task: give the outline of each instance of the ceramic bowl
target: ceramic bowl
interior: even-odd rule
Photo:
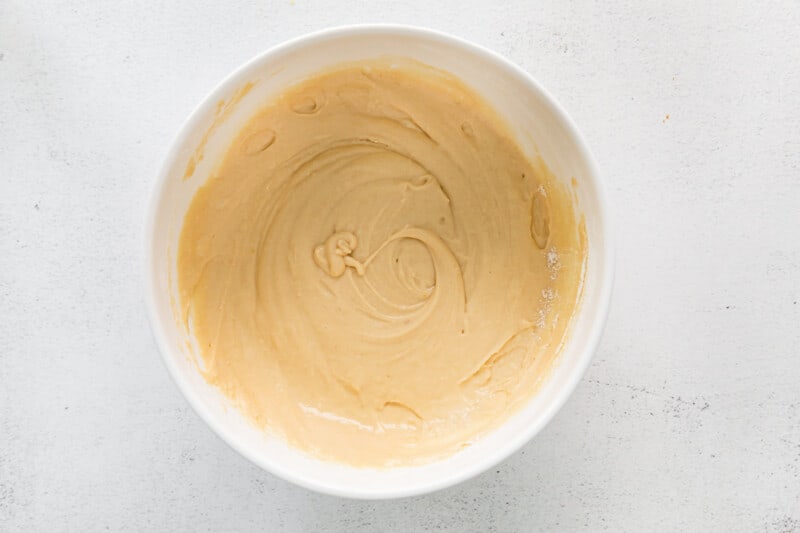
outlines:
[[[494,52],[452,36],[416,27],[374,25],[336,28],[294,39],[260,54],[224,79],[189,116],[170,148],[155,186],[145,230],[146,301],[154,335],[167,367],[182,393],[204,421],[231,447],[262,468],[282,478],[320,492],[355,498],[392,498],[431,492],[458,483],[489,469],[512,454],[537,434],[563,405],[583,375],[598,344],[608,310],[612,279],[612,259],[606,202],[596,165],[576,126],[555,99],[526,72]],[[504,423],[455,455],[425,465],[378,469],[364,469],[318,460],[253,427],[216,388],[206,383],[193,362],[191,336],[183,329],[177,312],[176,267],[177,247],[184,216],[197,189],[202,185],[241,127],[266,101],[290,85],[333,65],[385,56],[405,56],[452,73],[484,97],[509,124],[521,147],[530,157],[541,156],[555,176],[568,182],[575,178],[578,210],[584,216],[589,250],[582,297],[563,350],[549,376],[529,402]]]

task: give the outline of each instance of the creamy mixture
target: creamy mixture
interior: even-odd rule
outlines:
[[[394,66],[377,62],[328,71],[291,88],[259,112],[241,132],[208,182],[198,191],[185,218],[179,249],[178,277],[183,318],[196,339],[203,374],[260,426],[315,456],[360,466],[382,466],[425,462],[456,451],[506,419],[531,396],[556,359],[579,298],[585,254],[584,233],[569,190],[549,175],[543,163],[527,160],[496,113],[453,76],[416,65]]]

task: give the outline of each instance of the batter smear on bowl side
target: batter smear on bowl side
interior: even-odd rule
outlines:
[[[558,356],[579,299],[587,244],[571,191],[548,173],[543,163],[526,159],[502,120],[476,94],[451,75],[418,65],[379,61],[329,70],[294,86],[269,103],[246,124],[211,177],[196,193],[184,222],[179,245],[178,282],[184,323],[195,339],[203,375],[259,426],[317,457],[359,466],[384,466],[425,463],[456,451],[503,422],[530,398]]]

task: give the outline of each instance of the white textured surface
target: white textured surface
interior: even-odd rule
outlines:
[[[5,0],[0,3],[0,530],[256,530],[319,531],[422,530],[643,530],[800,531],[800,29],[800,5],[794,2],[702,5],[698,3],[488,2],[243,2],[234,10],[216,1],[52,3]],[[151,338],[142,303],[141,234],[146,203],[157,168],[179,124],[219,79],[258,51],[305,32],[354,21],[424,24],[487,45],[519,63],[557,96],[583,130],[603,170],[614,209],[618,246],[618,283],[604,341],[584,381],[556,419],[526,448],[496,469],[462,485],[430,496],[391,502],[356,502],[313,494],[266,475],[230,450],[191,412],[164,369]]]

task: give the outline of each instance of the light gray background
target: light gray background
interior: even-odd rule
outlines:
[[[515,1],[293,2],[143,1],[65,3],[0,0],[0,530],[285,530],[289,531],[450,530],[635,530],[800,531],[800,5],[796,2],[531,2]],[[221,78],[250,57],[288,38],[333,25],[359,22],[392,22],[424,25],[460,35],[504,54],[530,72],[558,98],[582,129],[602,168],[612,203],[618,246],[617,284],[605,337],[587,375],[558,417],[520,453],[478,478],[431,496],[388,502],[357,502],[314,494],[265,474],[232,451],[197,418],[171,382],[152,341],[143,305],[142,229],[149,192],[166,149],[186,115]]]

